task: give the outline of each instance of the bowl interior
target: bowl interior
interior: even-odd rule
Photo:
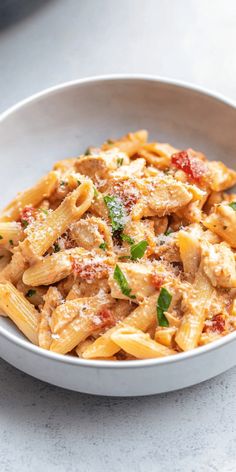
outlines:
[[[234,166],[236,151],[235,129],[236,109],[220,100],[196,90],[170,83],[141,78],[121,78],[117,79],[100,79],[80,82],[61,87],[41,95],[17,108],[3,119],[0,126],[0,146],[1,172],[0,176],[1,194],[1,207],[5,205],[17,192],[34,183],[36,179],[46,173],[57,160],[77,155],[82,152],[90,145],[98,145],[108,138],[117,137],[128,132],[143,128],[149,130],[151,139],[170,143],[182,149],[191,147],[204,152],[211,159],[222,160],[230,166]],[[0,326],[5,327],[12,333],[22,337],[6,318],[0,318]]]

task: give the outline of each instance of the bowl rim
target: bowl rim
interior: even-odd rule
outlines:
[[[98,367],[108,369],[121,369],[147,367],[151,367],[165,364],[182,362],[187,359],[195,358],[217,349],[233,342],[236,337],[236,331],[206,345],[198,347],[192,350],[172,355],[168,357],[119,362],[115,361],[84,359],[78,358],[68,355],[64,355],[43,349],[25,340],[10,332],[2,326],[0,326],[0,336],[2,336],[15,345],[35,354],[56,362],[67,364],[93,368]],[[188,82],[165,77],[146,74],[108,74],[106,75],[99,75],[67,81],[47,88],[28,97],[18,102],[4,111],[0,115],[0,123],[13,114],[22,108],[45,97],[67,89],[68,88],[81,86],[96,83],[116,81],[130,81],[156,83],[173,86],[180,89],[185,89],[191,92],[197,93],[218,101],[234,109],[236,108],[236,101],[227,98],[222,94],[217,92],[213,92],[204,87],[192,84]]]

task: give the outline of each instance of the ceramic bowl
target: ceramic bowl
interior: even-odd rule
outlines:
[[[234,104],[221,97],[182,83],[144,76],[111,76],[80,80],[52,88],[27,99],[2,114],[0,121],[0,147],[1,171],[0,175],[1,205],[3,206],[20,190],[34,183],[38,178],[49,170],[55,161],[81,153],[90,145],[98,145],[109,137],[118,137],[130,131],[145,128],[149,130],[151,139],[171,143],[178,148],[192,147],[205,153],[209,159],[223,160],[229,166],[235,166],[236,146],[235,133],[236,111]],[[49,352],[31,344],[24,337],[7,318],[0,317],[0,356],[19,369],[35,377],[53,384],[76,391],[102,395],[121,396],[138,396],[170,391],[192,385],[210,378],[233,366],[236,362],[236,333],[231,334],[211,344],[168,358],[138,361],[114,362],[84,360],[69,356],[64,356]]]

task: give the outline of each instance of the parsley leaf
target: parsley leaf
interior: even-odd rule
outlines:
[[[27,220],[23,219],[21,219],[21,222],[22,226],[24,229],[27,228],[28,224],[29,224]]]
[[[53,248],[54,253],[55,253],[59,252],[61,248],[60,247],[58,243],[54,243]]]
[[[117,231],[119,232],[122,231],[125,225],[126,214],[125,209],[122,202],[120,198],[116,196],[110,196],[108,195],[104,197],[104,201],[107,207],[109,212],[109,216],[112,224],[112,231],[113,233]]]
[[[168,228],[164,234],[166,236],[167,236],[174,232],[171,228]]]
[[[85,156],[87,156],[91,154],[90,149],[89,147],[85,150],[84,155]]]
[[[124,241],[131,245],[135,243],[135,241],[128,235],[124,233],[123,232],[120,236],[122,240],[123,241]]]
[[[157,314],[159,325],[160,326],[164,327],[168,327],[169,323],[164,313],[167,311],[171,303],[172,297],[172,296],[168,291],[166,288],[162,288],[159,295],[157,302]]]
[[[236,202],[232,202],[228,205],[235,211],[236,211]]]
[[[81,186],[81,181],[77,180],[78,187],[80,184]]]
[[[99,192],[98,192],[96,187],[94,185],[93,189],[94,187],[94,197],[98,198],[97,197],[99,196]]]
[[[2,234],[1,236],[0,234],[0,240],[4,239],[3,238]]]
[[[132,289],[129,286],[126,278],[122,271],[118,265],[116,265],[113,276],[114,279],[118,284],[122,293],[126,296],[132,299],[135,299],[136,297],[135,295],[131,295],[131,293]]]
[[[30,288],[26,294],[26,297],[30,297],[29,298],[36,294],[36,290],[31,289]]]
[[[14,244],[12,239],[10,239],[9,242],[9,243],[12,247]]]
[[[107,247],[107,246],[106,242],[104,242],[100,244],[99,247],[101,249],[105,251]]]
[[[125,158],[117,158],[117,165],[118,167],[122,166],[124,159]]]
[[[41,211],[46,215],[48,215],[48,210],[44,209],[45,208],[40,208]]]
[[[140,242],[131,246],[131,258],[132,260],[136,260],[142,258],[146,250],[148,245],[147,241],[144,240]]]

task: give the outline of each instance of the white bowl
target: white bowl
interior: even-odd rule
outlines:
[[[1,205],[5,204],[19,190],[31,184],[49,169],[55,161],[70,156],[77,155],[90,145],[101,144],[107,137],[116,137],[136,129],[145,128],[150,131],[151,138],[170,143],[179,148],[193,147],[206,153],[209,158],[222,160],[230,166],[234,166],[236,151],[235,132],[236,112],[235,105],[220,97],[188,85],[166,80],[142,76],[113,76],[80,80],[47,90],[24,101],[1,115],[0,137],[1,175],[0,173]],[[8,319],[0,317],[0,356],[10,363],[28,374],[53,384],[73,390],[95,394],[118,396],[134,396],[158,393],[186,387],[213,377],[236,364],[236,332],[211,344],[186,353],[175,355],[169,358],[138,361],[114,362],[83,360],[46,351],[28,342]]]

